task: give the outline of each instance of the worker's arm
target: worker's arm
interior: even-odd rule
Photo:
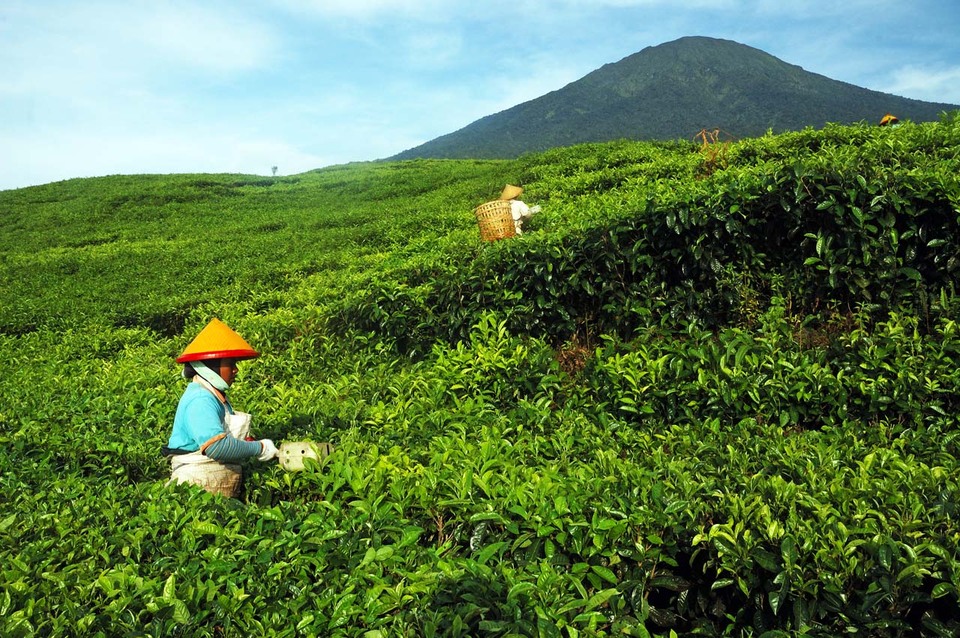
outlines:
[[[245,441],[234,438],[228,434],[224,435],[205,445],[202,449],[204,455],[212,459],[225,463],[236,463],[252,457],[259,457],[264,449],[263,444],[259,441]]]
[[[191,397],[181,405],[182,413],[178,409],[178,416],[182,421],[182,429],[189,440],[187,445],[177,446],[184,450],[198,450],[210,459],[225,463],[235,463],[254,457],[264,461],[276,456],[276,448],[271,441],[244,441],[231,436],[224,426],[225,411],[223,405],[213,395],[208,392],[190,388]]]

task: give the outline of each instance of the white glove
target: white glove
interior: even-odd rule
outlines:
[[[278,449],[270,439],[263,439],[259,441],[262,446],[262,450],[260,454],[257,458],[261,461],[268,461],[274,458],[278,455]]]
[[[530,215],[535,214],[540,212],[541,211],[541,207],[540,205],[536,205],[530,208]]]

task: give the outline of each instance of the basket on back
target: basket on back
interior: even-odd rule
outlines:
[[[509,201],[503,200],[495,200],[480,205],[474,210],[478,223],[481,239],[485,241],[492,241],[515,236],[516,232],[514,221],[511,212],[511,205]]]

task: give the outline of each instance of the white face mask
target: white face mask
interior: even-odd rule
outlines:
[[[230,386],[226,382],[218,373],[201,361],[192,361],[188,363],[196,372],[200,377],[222,392],[226,392]]]

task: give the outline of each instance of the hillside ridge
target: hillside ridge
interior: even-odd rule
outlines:
[[[691,139],[699,130],[719,128],[737,138],[757,136],[769,131],[782,132],[833,123],[847,124],[862,121],[878,121],[887,111],[913,121],[935,121],[940,113],[960,108],[956,105],[926,102],[882,93],[812,73],[755,48],[729,40],[698,36],[690,36],[646,48],[615,63],[608,63],[560,89],[473,122],[463,128],[387,158],[393,160],[424,158],[473,159],[504,159],[561,146],[621,139],[652,140]]]

